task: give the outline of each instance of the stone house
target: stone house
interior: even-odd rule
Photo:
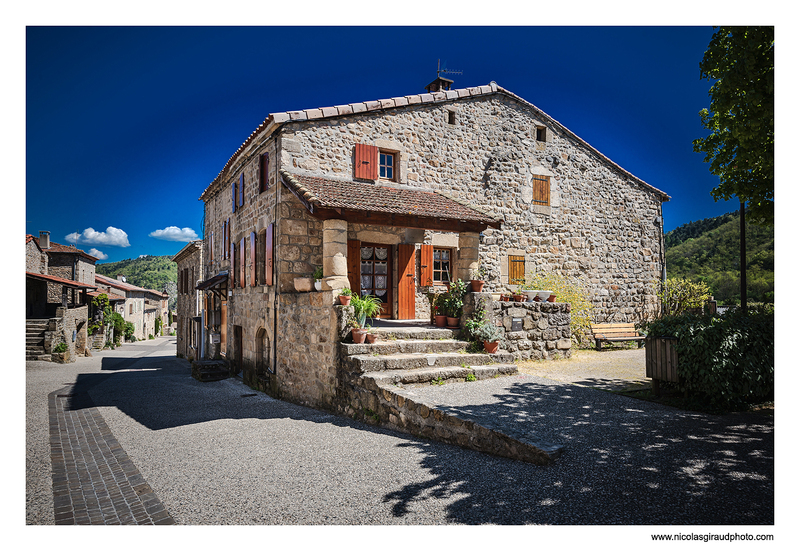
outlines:
[[[87,348],[88,293],[96,288],[93,283],[96,258],[73,246],[62,245],[51,241],[49,232],[43,230],[38,237],[26,234],[26,355],[29,359],[74,361],[75,357],[84,355]],[[54,355],[54,349],[61,343],[67,344],[65,352]]]
[[[168,295],[158,291],[139,287],[123,281],[124,277],[120,276],[115,279],[95,273],[95,283],[98,289],[125,297],[125,302],[120,306],[115,306],[115,311],[121,313],[126,322],[131,322],[134,326],[134,336],[139,340],[155,334],[155,318],[159,317],[162,321],[162,327],[166,326],[168,314],[167,305]]]
[[[177,354],[190,360],[201,358],[202,329],[203,325],[201,319],[202,314],[200,302],[203,297],[201,292],[195,288],[203,276],[202,272],[203,264],[203,244],[201,240],[190,242],[170,259],[177,264],[178,279],[177,284],[178,295],[176,304],[177,318]]]
[[[585,280],[598,322],[636,321],[658,306],[650,283],[661,278],[664,261],[661,205],[670,197],[619,166],[534,105],[496,84],[451,90],[449,80],[437,78],[424,93],[367,102],[271,114],[238,148],[200,197],[206,210],[201,283],[207,328],[206,358],[222,357],[248,381],[291,400],[318,407],[332,407],[341,384],[337,374],[341,321],[333,307],[340,288],[379,297],[383,305],[380,317],[392,319],[430,319],[428,293],[457,278],[468,280],[477,267],[485,269],[488,290],[497,293],[514,289],[530,273],[550,270]],[[297,293],[294,279],[311,276],[317,266],[322,268],[321,292]]]

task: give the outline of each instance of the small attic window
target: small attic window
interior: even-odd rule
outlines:
[[[541,126],[537,126],[536,129],[536,140],[538,141],[545,142],[546,140],[546,127]]]

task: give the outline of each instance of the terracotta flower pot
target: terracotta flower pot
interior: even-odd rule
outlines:
[[[497,352],[499,345],[499,341],[490,342],[486,341],[485,340],[483,344],[486,352],[492,354],[496,352]]]
[[[374,344],[376,340],[377,336],[377,335],[371,333],[367,333],[365,336],[365,342],[368,344]]]
[[[436,327],[446,327],[447,323],[447,317],[443,315],[436,315],[434,318]]]
[[[460,324],[460,318],[454,317],[449,317],[449,316],[445,319],[447,319],[447,326],[450,327],[458,327]]]
[[[352,297],[353,296],[347,295],[339,295],[339,300],[341,305],[346,306],[350,304]]]
[[[472,292],[482,292],[483,289],[485,284],[485,281],[481,280],[471,280],[471,284]]]
[[[516,302],[523,302],[525,299],[525,295],[512,295],[512,299]]]
[[[552,303],[556,301],[556,294],[551,294],[547,301]]]
[[[365,342],[365,339],[368,332],[364,329],[354,328],[350,331],[353,339],[353,342],[357,344],[361,344]]]

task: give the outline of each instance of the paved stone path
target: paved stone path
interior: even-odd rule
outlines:
[[[108,525],[131,524],[174,524],[173,520],[109,429],[105,421],[86,393],[72,393],[72,385],[49,395],[50,440],[53,475],[53,488],[55,523],[60,525],[69,524],[104,524]]]

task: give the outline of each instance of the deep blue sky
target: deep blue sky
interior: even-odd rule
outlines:
[[[739,204],[714,202],[709,193],[716,183],[701,155],[692,152],[691,140],[705,135],[697,112],[708,105],[709,82],[700,79],[698,66],[714,30],[710,27],[527,27],[28,27],[26,34],[27,167],[26,233],[50,230],[52,241],[70,243],[69,234],[117,228],[127,235],[129,247],[80,240],[79,248],[103,252],[106,263],[145,254],[175,254],[186,242],[159,240],[149,234],[170,227],[189,228],[201,234],[202,203],[197,199],[235,150],[271,112],[318,107],[420,93],[436,75],[437,60],[464,74],[450,76],[456,88],[495,82],[537,106],[627,170],[673,197],[664,207],[665,232],[687,222],[736,210]]]

